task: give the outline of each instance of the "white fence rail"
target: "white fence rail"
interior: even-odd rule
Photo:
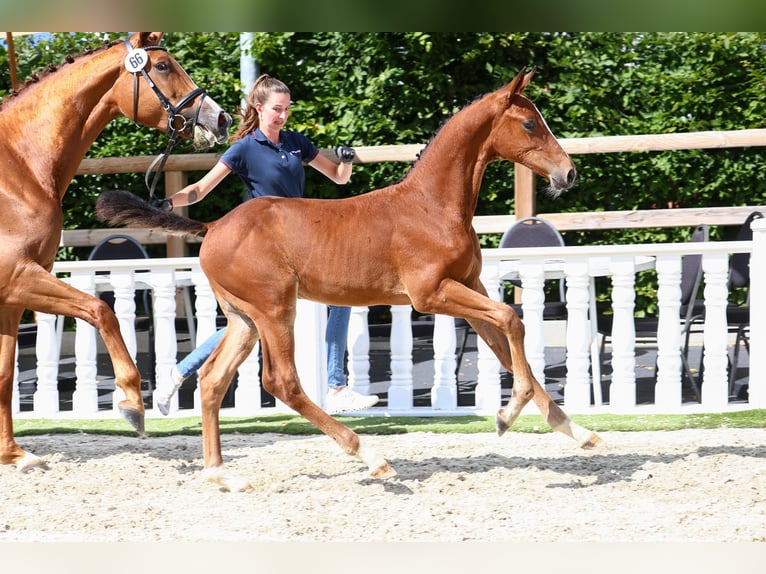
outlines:
[[[728,259],[732,253],[751,252],[751,293],[762,293],[766,287],[766,223],[762,220],[753,223],[754,241],[484,250],[483,282],[493,297],[500,299],[500,287],[511,260],[524,282],[523,301],[527,334],[525,344],[532,369],[541,381],[545,366],[545,334],[542,321],[542,280],[547,259],[559,260],[567,280],[566,371],[563,395],[564,408],[570,413],[666,413],[723,412],[748,408],[766,408],[766,378],[750,376],[748,400],[730,401],[727,356],[729,352],[726,317]],[[217,305],[196,257],[166,259],[72,262],[56,263],[53,272],[85,292],[115,291],[115,311],[130,352],[137,358],[134,293],[137,288],[150,288],[153,295],[155,377],[164,377],[177,358],[176,301],[178,287],[194,290],[194,323],[190,326],[198,344],[216,330]],[[390,375],[385,404],[362,413],[369,416],[410,415],[494,414],[503,401],[499,363],[483,342],[479,342],[473,406],[458,406],[455,326],[452,317],[436,316],[433,340],[433,373],[413,376],[413,343],[409,305],[391,308]],[[15,417],[76,418],[118,417],[115,405],[123,398],[107,374],[100,373],[98,337],[93,327],[78,319],[74,335],[75,384],[71,399],[71,410],[62,410],[60,383],[62,323],[56,316],[37,314],[36,366],[30,376],[22,377],[18,368],[12,401]],[[682,402],[679,307],[680,303],[680,259],[686,254],[702,254],[705,284],[704,372],[700,402]],[[651,258],[656,264],[660,329],[657,345],[657,368],[653,404],[636,404],[635,333],[633,329],[635,257]],[[587,263],[595,258],[607,263],[613,286],[614,334],[612,345],[612,371],[608,401],[602,401],[598,363],[592,360],[597,350],[590,321],[591,284]],[[321,405],[325,388],[324,342],[325,306],[301,300],[296,326],[298,370],[307,393]],[[370,381],[370,343],[366,308],[354,308],[349,329],[349,383],[362,393],[377,392],[381,385]],[[250,415],[287,411],[284,405],[263,406],[258,371],[258,347],[239,370],[232,405],[223,409],[223,415]],[[766,314],[766,305],[760,297],[751,298],[750,353],[746,354],[751,374],[766,372]],[[172,404],[171,416],[199,414],[199,394],[196,390],[191,409]],[[415,406],[415,391],[430,390],[430,406]],[[104,405],[103,395],[111,396],[111,404]],[[147,416],[161,416],[150,408]]]

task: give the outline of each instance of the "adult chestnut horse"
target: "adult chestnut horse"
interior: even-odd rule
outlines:
[[[139,373],[120,334],[118,321],[107,304],[58,280],[50,273],[60,242],[63,219],[61,201],[85,153],[109,121],[122,114],[140,124],[165,131],[172,138],[191,138],[209,144],[226,141],[231,119],[158,44],[163,33],[135,33],[127,40],[114,42],[75,58],[70,57],[57,69],[53,67],[2,102],[0,111],[0,211],[3,220],[0,229],[0,463],[15,464],[22,469],[40,463],[41,459],[21,449],[13,439],[12,400],[15,352],[19,323],[24,309],[81,318],[99,330],[113,363],[116,383],[127,395],[118,408],[140,435],[144,430],[144,410]]]
[[[479,244],[472,221],[486,164],[501,159],[522,163],[549,181],[551,190],[556,194],[574,185],[576,168],[549,130],[535,106],[521,94],[534,74],[522,71],[509,84],[462,109],[442,127],[404,179],[394,185],[351,198],[328,200],[265,197],[244,203],[216,221],[206,224],[156,210],[129,192],[107,191],[98,198],[96,216],[113,224],[160,228],[167,232],[204,236],[199,261],[228,320],[228,331],[199,373],[202,399],[202,426],[205,470],[211,479],[230,487],[248,487],[223,473],[219,431],[219,407],[233,375],[260,336],[263,356],[262,386],[335,440],[345,452],[366,461],[373,476],[384,477],[396,474],[383,457],[365,447],[357,435],[314,404],[301,389],[294,362],[293,325],[298,297],[335,305],[410,304],[420,312],[465,317],[492,349],[504,367],[515,372],[511,399],[496,415],[498,433],[502,435],[532,398],[553,428],[573,438],[583,447],[593,447],[601,439],[594,433],[572,422],[534,377],[524,355],[524,326],[510,306],[490,299],[479,279],[482,264]]]

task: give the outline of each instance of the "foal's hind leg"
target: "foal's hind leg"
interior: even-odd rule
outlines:
[[[326,413],[308,398],[300,384],[294,360],[294,339],[292,322],[276,320],[266,320],[259,323],[262,340],[263,360],[263,371],[262,380],[264,389],[303,416],[321,431],[334,440],[348,454],[358,458],[368,465],[372,477],[379,478],[386,478],[396,475],[395,471],[382,456],[364,444],[356,433]]]

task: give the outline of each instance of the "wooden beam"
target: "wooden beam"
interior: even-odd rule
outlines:
[[[741,225],[752,211],[761,211],[766,215],[766,206],[737,206],[733,207],[712,207],[617,211],[536,214],[537,216],[547,220],[561,231],[574,230],[594,230],[640,228],[692,227],[702,224],[713,226]],[[477,234],[502,233],[516,220],[515,215],[496,215],[494,216],[475,216],[472,223]]]

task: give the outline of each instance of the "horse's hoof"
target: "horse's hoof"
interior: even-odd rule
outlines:
[[[502,418],[501,414],[502,410],[496,414],[496,431],[499,437],[503,435],[509,428],[509,427],[505,420]]]
[[[370,475],[374,478],[381,479],[392,478],[390,477],[396,476],[397,473],[393,467],[391,467],[387,462],[382,465],[371,471]]]
[[[596,433],[592,432],[586,440],[579,445],[583,449],[589,450],[597,447],[603,443],[603,439]]]
[[[145,436],[145,416],[143,412],[131,407],[119,405],[119,410],[121,414],[131,425],[138,433],[139,437],[144,438]]]
[[[35,468],[47,471],[51,468],[44,459],[30,453],[27,453],[14,464],[19,472],[25,473]]]
[[[228,476],[221,467],[206,468],[202,472],[202,477],[207,481],[218,485],[222,491],[229,492],[251,492],[255,489],[248,481]]]

